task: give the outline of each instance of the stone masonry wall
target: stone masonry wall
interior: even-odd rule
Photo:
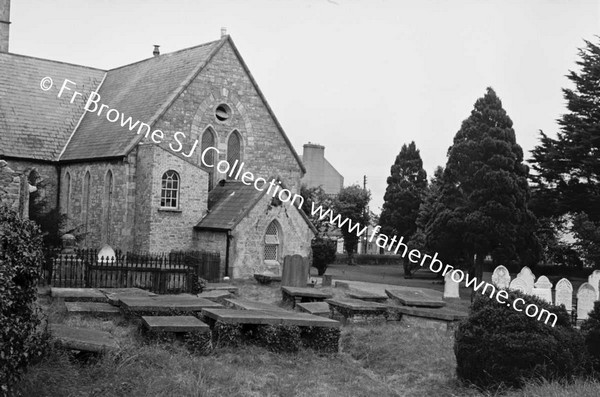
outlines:
[[[304,219],[300,214],[297,208],[287,203],[276,206],[271,205],[272,198],[266,193],[260,201],[236,227],[232,234],[233,238],[230,245],[230,264],[231,274],[236,278],[251,277],[254,273],[269,270],[280,274],[284,256],[288,255],[299,254],[307,257],[311,252],[310,243],[314,235]],[[279,264],[268,263],[264,262],[264,238],[267,227],[273,220],[277,220],[280,227],[280,243]]]
[[[168,252],[176,250],[188,250],[194,248],[194,227],[206,213],[207,207],[207,173],[194,164],[176,156],[170,151],[152,144],[142,144],[138,146],[139,153],[137,166],[138,172],[138,179],[137,184],[141,188],[137,191],[136,202],[136,233],[135,246],[137,250],[155,252]],[[163,174],[169,170],[175,170],[180,176],[179,201],[179,207],[175,209],[165,209],[160,207],[161,184]]]
[[[201,230],[203,231],[196,231],[195,234],[194,249],[199,250],[213,252],[218,252],[220,255],[220,276],[221,278],[225,276],[227,232]],[[228,274],[231,277],[231,265]]]
[[[178,150],[180,146],[173,138],[176,131],[184,132],[186,136],[181,154],[188,155],[196,139],[200,141],[204,131],[209,128],[214,132],[217,146],[220,152],[219,160],[227,160],[227,139],[233,131],[238,131],[242,138],[242,160],[245,164],[244,170],[253,172],[256,178],[261,177],[280,176],[291,191],[299,192],[301,168],[277,127],[274,121],[235,54],[230,44],[227,41],[215,56],[158,121],[155,127],[165,132],[164,146],[169,150],[169,145]],[[215,108],[222,103],[227,104],[232,110],[230,119],[225,122],[221,122],[215,118]],[[201,148],[200,143],[189,159],[201,165]],[[223,179],[225,175],[215,175],[215,181]]]
[[[0,160],[0,204],[8,207],[16,211],[19,210],[21,191],[21,178],[14,170],[9,167],[7,162],[3,160]]]
[[[61,167],[61,213],[67,213],[67,201],[69,201],[67,218],[68,228],[76,228],[75,234],[83,237],[80,246],[88,248],[101,248],[104,244],[108,244],[115,249],[126,251],[131,249],[133,245],[134,215],[135,167],[136,154],[135,149],[126,160],[105,161],[67,164]],[[85,216],[84,187],[85,176],[88,171],[90,175],[89,200],[87,215],[87,224]],[[108,188],[108,174],[111,170],[113,179],[112,194]],[[70,190],[67,185],[69,179],[66,174],[70,174]]]

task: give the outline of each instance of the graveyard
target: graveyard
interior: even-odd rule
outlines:
[[[333,279],[328,286],[312,271],[310,277],[291,279],[286,275],[266,282],[264,276],[225,284],[211,284],[200,294],[159,295],[136,288],[109,289],[49,288],[41,291],[38,302],[47,314],[53,343],[51,352],[40,362],[33,365],[17,389],[25,395],[238,395],[310,395],[345,396],[349,395],[414,396],[445,395],[476,396],[489,395],[458,381],[453,347],[455,327],[467,314],[471,302],[470,291],[464,287],[450,286],[428,275],[416,280],[386,277],[393,285],[359,280],[360,271],[369,281],[380,269],[365,266],[353,269],[353,280]],[[522,391],[497,394],[507,396],[594,395],[600,384],[578,381],[568,386],[546,382],[530,383]],[[509,284],[532,278],[506,272],[501,268],[485,275],[486,280]],[[531,287],[545,290],[537,293],[546,297],[546,278],[540,275]],[[586,280],[573,280],[576,292],[588,290]],[[551,296],[563,297],[560,281]],[[574,307],[586,296],[574,293]],[[344,267],[334,268],[330,271],[337,275]]]

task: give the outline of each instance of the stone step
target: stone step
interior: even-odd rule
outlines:
[[[70,327],[63,324],[50,324],[49,328],[52,339],[65,349],[76,350],[89,352],[100,353],[107,351],[114,351],[119,349],[117,342],[109,332],[83,328]]]
[[[418,290],[385,290],[386,294],[393,300],[403,305],[409,306],[422,307],[428,307],[437,308],[445,306],[446,304],[442,299]]]
[[[52,287],[50,293],[53,298],[60,298],[67,302],[79,301],[98,302],[108,302],[107,296],[99,290],[94,288],[58,288]]]
[[[206,333],[210,332],[210,327],[199,319],[193,316],[142,316],[143,326],[153,332],[167,332],[180,333],[195,332]]]
[[[91,315],[110,316],[120,315],[120,310],[116,307],[108,303],[100,302],[65,302],[66,309],[69,314]]]

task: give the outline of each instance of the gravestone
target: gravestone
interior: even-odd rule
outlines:
[[[594,302],[596,299],[596,291],[594,287],[590,284],[586,282],[581,285],[578,290],[577,295],[577,320],[584,320],[588,318],[588,313],[593,310]]]
[[[596,300],[600,300],[600,285],[599,287],[600,281],[600,270],[594,270],[592,274],[588,277],[588,283],[592,286],[593,286],[596,291]]]
[[[284,260],[281,285],[283,287],[289,286],[290,287],[306,287],[309,273],[309,264],[307,259],[297,254],[290,256],[286,256]]]
[[[459,291],[459,283],[458,283],[452,279],[452,272],[448,272],[444,277],[445,282],[444,283],[444,292],[443,297],[446,298],[460,298]]]
[[[519,291],[523,293],[527,293],[527,289],[528,287],[526,282],[521,278],[517,277],[510,282],[509,289],[511,290],[515,290]]]
[[[499,289],[505,289],[509,288],[510,283],[511,279],[509,272],[505,266],[499,264],[494,270],[492,276],[492,283]]]
[[[551,304],[552,304],[552,284],[546,276],[540,276],[536,282],[535,281],[534,287],[532,291],[532,295],[538,297]]]
[[[517,278],[521,278],[525,283],[526,286],[526,290],[522,292],[531,295],[535,280],[535,277],[529,267],[525,266],[521,269],[521,270],[517,276]]]
[[[573,288],[571,282],[565,278],[563,278],[556,284],[555,291],[555,306],[565,305],[567,312],[571,313],[572,309]]]
[[[108,245],[104,245],[99,251],[97,257],[98,262],[101,263],[111,263],[115,261],[116,259],[116,255],[114,250]]]

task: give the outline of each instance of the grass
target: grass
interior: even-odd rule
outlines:
[[[62,302],[54,302],[46,308],[52,321],[78,326],[106,330],[119,339],[123,348],[117,354],[107,355],[90,362],[81,361],[63,351],[54,350],[40,362],[31,366],[25,378],[16,390],[24,396],[276,396],[541,396],[600,396],[600,383],[579,381],[570,385],[540,382],[528,384],[523,390],[484,394],[459,382],[455,375],[455,360],[453,350],[453,335],[431,329],[409,327],[395,321],[380,325],[354,324],[343,327],[339,355],[320,355],[305,349],[295,354],[275,354],[255,346],[218,349],[208,356],[194,356],[180,345],[155,343],[147,344],[142,340],[135,323],[122,320],[111,321],[81,316],[67,317]],[[237,283],[241,297],[277,304],[281,299],[278,285],[260,286],[254,282]],[[335,294],[344,294],[343,290],[333,288],[327,290]],[[463,307],[467,300],[453,303]]]

